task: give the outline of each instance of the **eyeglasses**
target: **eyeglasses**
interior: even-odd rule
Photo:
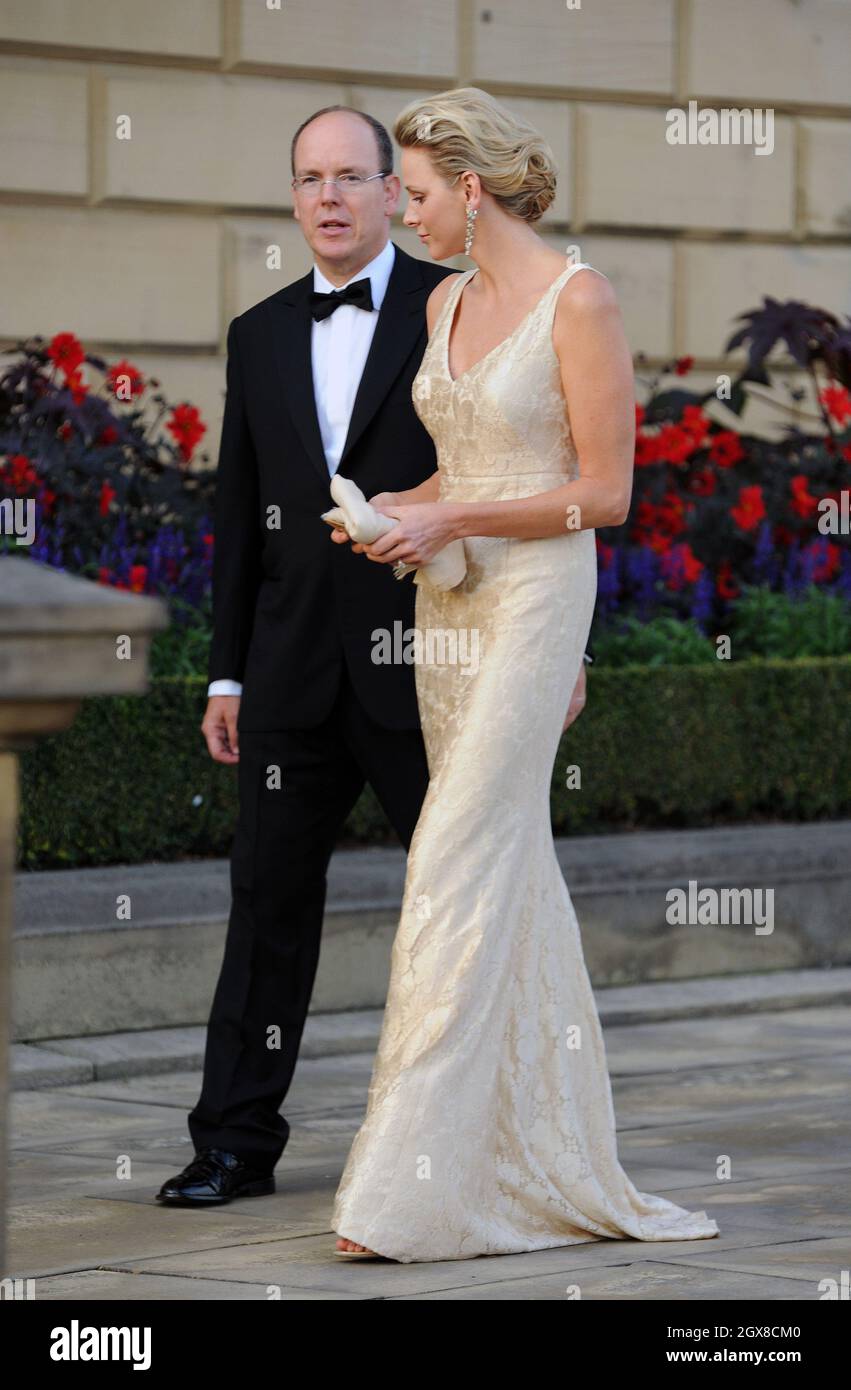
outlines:
[[[350,193],[359,191],[366,183],[374,179],[387,177],[393,171],[384,171],[368,176],[352,173],[344,174],[337,178],[322,179],[310,175],[292,179],[292,187],[306,197],[314,197],[318,196],[324,184],[329,183],[334,184],[341,193]]]

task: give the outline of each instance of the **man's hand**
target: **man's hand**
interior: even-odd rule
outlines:
[[[205,738],[210,756],[216,761],[232,765],[239,761],[237,722],[241,696],[216,695],[209,698],[203,721],[200,727]]]
[[[378,511],[383,511],[388,508],[392,508],[398,505],[398,500],[399,494],[395,492],[386,491],[375,495],[368,499],[370,504]]]
[[[586,674],[584,658],[581,663],[577,679],[570,702],[562,732],[563,732],[572,724],[582,711],[586,702]]]

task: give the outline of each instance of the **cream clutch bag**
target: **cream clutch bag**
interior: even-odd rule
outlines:
[[[354,481],[335,473],[330,482],[331,496],[338,506],[320,515],[329,525],[345,530],[350,539],[369,545],[398,524],[395,519],[386,516],[372,507]],[[395,578],[401,579],[412,570],[416,571],[414,583],[427,583],[439,590],[449,590],[459,585],[466,575],[466,557],[462,539],[449,541],[427,564],[420,566],[398,562],[393,567]]]

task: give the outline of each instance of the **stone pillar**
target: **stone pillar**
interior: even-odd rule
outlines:
[[[60,732],[71,724],[85,695],[144,693],[148,688],[148,654],[152,632],[168,625],[168,608],[162,600],[105,587],[18,556],[0,557],[0,1278],[7,1275],[5,1242],[8,1156],[9,1045],[13,991],[11,978],[13,877],[17,854],[18,790],[18,752],[33,745],[39,737]]]

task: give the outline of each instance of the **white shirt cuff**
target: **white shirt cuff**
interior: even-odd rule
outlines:
[[[220,679],[209,683],[207,692],[208,697],[216,695],[231,696],[240,696],[242,692],[242,684],[230,679]]]

